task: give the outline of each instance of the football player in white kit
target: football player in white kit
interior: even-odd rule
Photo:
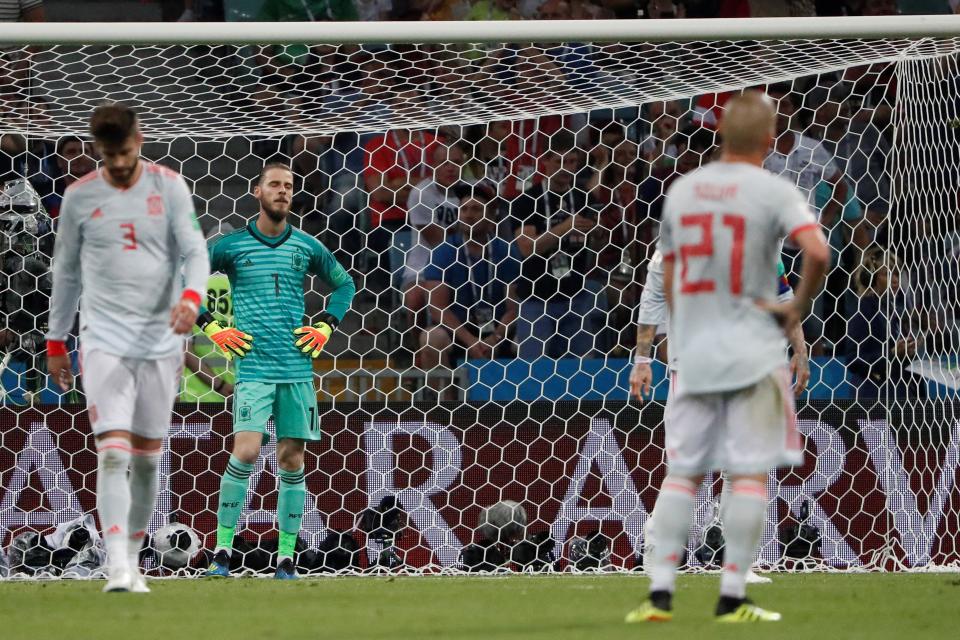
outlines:
[[[139,568],[138,556],[157,496],[157,467],[181,377],[185,337],[192,331],[209,273],[208,256],[189,190],[183,178],[174,171],[139,158],[143,139],[136,114],[126,105],[112,104],[95,108],[89,128],[104,165],[67,188],[59,216],[53,263],[53,287],[47,339],[48,372],[64,391],[72,386],[71,366],[66,344],[80,302],[80,360],[89,419],[98,448],[97,508],[107,552],[107,592],[149,592]]]
[[[650,393],[653,374],[650,354],[654,338],[664,332],[659,330],[669,322],[666,298],[663,289],[663,267],[661,254],[656,250],[650,261],[637,316],[637,342],[634,364],[630,377],[631,394],[642,404],[646,396]],[[805,390],[809,379],[808,353],[801,324],[799,323],[788,331],[788,339],[793,352],[790,362],[790,369],[794,382],[794,393],[797,397]],[[778,283],[777,300],[783,302],[791,300],[794,294],[785,276],[782,262],[778,262]],[[651,513],[644,530],[644,556],[650,554],[655,541],[654,517]],[[756,574],[752,569],[747,572],[746,583],[769,583],[772,579]],[[667,423],[673,394],[668,392],[664,416],[666,430],[671,427]],[[729,487],[729,478],[723,473],[723,496],[722,505],[726,503]],[[676,376],[675,359],[670,357],[668,367],[671,381]]]
[[[774,135],[776,111],[768,96],[751,91],[728,101],[720,130],[723,139],[721,159],[676,180],[668,192],[660,235],[665,293],[670,311],[671,355],[677,363],[665,441],[669,468],[656,504],[656,543],[649,558],[650,598],[627,616],[627,622],[671,620],[677,565],[688,535],[696,490],[706,473],[725,469],[732,485],[724,507],[725,554],[716,613],[718,622],[779,621],[780,614],[762,609],[746,599],[746,575],[755,558],[767,506],[766,481],[770,468],[801,463],[804,445],[796,427],[783,327],[794,327],[806,313],[822,282],[829,255],[824,236],[798,188],[762,169],[762,163]],[[804,254],[800,283],[792,300],[778,303],[774,273],[783,236],[789,236]]]

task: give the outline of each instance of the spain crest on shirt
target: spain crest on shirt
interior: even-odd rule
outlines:
[[[304,272],[306,269],[306,257],[303,252],[298,249],[292,253],[291,262],[292,269],[298,272]]]
[[[152,194],[147,199],[147,212],[148,216],[162,216],[164,213],[164,208],[163,197],[159,194]]]

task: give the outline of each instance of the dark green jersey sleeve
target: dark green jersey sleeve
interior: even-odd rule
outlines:
[[[228,236],[224,236],[208,242],[208,251],[211,268],[211,272],[220,271],[218,272],[226,273],[228,269],[227,244],[226,240]]]
[[[356,288],[353,279],[337,261],[333,254],[315,238],[311,238],[312,253],[309,265],[309,271],[320,279],[333,290],[328,299],[326,311],[341,321],[349,308],[356,292]]]

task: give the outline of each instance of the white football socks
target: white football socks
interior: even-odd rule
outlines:
[[[146,535],[146,529],[153,513],[157,496],[158,482],[158,466],[161,455],[161,450],[149,451],[134,449],[132,453],[129,482],[131,503],[129,511],[128,524],[129,547],[128,551],[131,567],[139,567],[139,553]]]
[[[767,504],[766,485],[752,480],[741,479],[733,482],[731,492],[725,496],[725,504],[723,508],[725,545],[724,564],[721,576],[720,592],[722,596],[741,599],[746,595],[746,575],[754,561],[762,532]]]
[[[112,437],[98,440],[97,508],[108,557],[108,566],[116,567],[128,562],[128,522],[131,500],[130,488],[127,473],[131,458],[131,447],[128,439]]]
[[[648,571],[651,579],[650,591],[674,591],[677,569],[683,550],[688,539],[696,489],[696,485],[689,479],[683,477],[668,475],[662,484],[654,511],[656,515],[656,543],[653,547]]]

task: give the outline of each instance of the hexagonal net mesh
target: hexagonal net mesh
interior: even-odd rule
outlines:
[[[321,240],[356,281],[358,295],[314,368],[322,440],[308,445],[299,566],[304,572],[642,569],[646,525],[666,470],[662,421],[667,393],[665,325],[635,323],[642,294],[657,294],[655,248],[665,191],[676,177],[716,157],[715,127],[728,97],[757,86],[778,100],[778,138],[764,166],[799,185],[829,236],[832,259],[825,289],[803,326],[811,380],[798,399],[798,426],[807,443],[805,464],[769,475],[770,506],[758,563],[772,568],[914,568],[955,564],[960,558],[960,508],[955,485],[960,428],[955,411],[957,333],[960,39],[853,40],[509,45],[309,46],[92,46],[6,49],[2,54],[3,283],[3,406],[0,411],[0,529],[13,575],[96,575],[103,555],[94,516],[96,458],[80,375],[76,390],[60,395],[42,372],[53,236],[64,188],[95,167],[96,154],[86,140],[89,111],[102,99],[126,101],[141,112],[145,157],[180,172],[192,188],[201,226],[212,240],[247,224],[258,211],[250,186],[266,161],[289,161],[296,176],[293,223]],[[187,369],[161,463],[161,492],[141,561],[155,575],[199,573],[207,564],[216,528],[220,480],[229,459],[234,372],[200,332],[188,344]],[[272,437],[252,471],[232,557],[235,570],[267,571],[276,552],[277,460]],[[722,547],[719,473],[701,485],[686,563],[691,568],[716,567]],[[630,402],[628,378],[637,341],[654,359],[651,398]],[[206,305],[226,323],[233,318],[229,276],[212,275]],[[308,278],[304,295],[311,320],[325,309],[325,286]],[[797,282],[796,250],[785,244],[783,285]]]

